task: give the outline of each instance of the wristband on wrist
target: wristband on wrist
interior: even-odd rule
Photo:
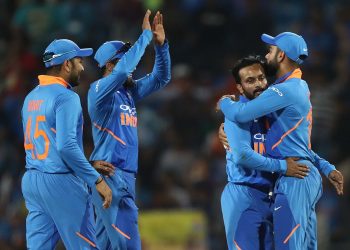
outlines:
[[[99,177],[95,183],[96,185],[102,182],[103,180],[102,176],[99,176]]]

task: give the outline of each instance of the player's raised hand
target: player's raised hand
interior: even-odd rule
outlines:
[[[151,11],[148,9],[145,14],[142,25],[142,30],[151,30],[151,25],[149,20],[150,14],[151,16]]]
[[[224,130],[224,124],[223,122],[220,126],[218,131],[218,135],[219,139],[223,146],[226,150],[229,149],[229,145],[228,140],[226,134]]]
[[[341,172],[337,170],[333,170],[328,176],[328,178],[331,183],[335,188],[338,195],[343,195],[343,188],[344,180],[343,176]]]
[[[153,20],[152,29],[153,34],[155,43],[160,46],[164,44],[165,38],[165,33],[163,23],[163,17],[162,15],[158,10]]]
[[[103,161],[98,160],[96,161],[92,161],[91,163],[94,168],[101,174],[105,176],[110,176],[114,175],[115,171],[115,167],[110,163]]]
[[[302,179],[308,175],[309,169],[305,164],[301,164],[297,162],[298,158],[294,158],[288,157],[290,158],[286,158],[287,166],[287,170],[285,175],[290,177],[294,177]]]
[[[103,207],[106,208],[110,207],[112,200],[112,191],[104,180],[102,179],[102,181],[99,181],[96,185],[96,189],[102,198],[103,200]],[[103,177],[99,177],[101,178]]]

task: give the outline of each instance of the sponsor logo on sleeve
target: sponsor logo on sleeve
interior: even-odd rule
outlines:
[[[270,87],[268,88],[275,92],[280,96],[283,96],[283,94],[278,88],[274,87]]]
[[[100,81],[98,81],[95,87],[95,92],[98,92],[99,88]]]

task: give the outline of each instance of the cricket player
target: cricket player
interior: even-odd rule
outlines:
[[[302,72],[299,67],[308,56],[307,46],[302,36],[289,32],[284,32],[275,37],[263,34],[261,39],[269,45],[269,51],[266,55],[268,70],[276,75],[278,80],[258,97],[251,101],[245,103],[232,101],[228,98],[223,98],[220,102],[220,107],[226,118],[234,122],[245,123],[269,114],[268,118],[270,127],[267,133],[265,150],[268,156],[277,159],[284,159],[288,157],[298,157],[301,163],[307,165],[310,170],[307,176],[303,179],[294,178],[281,175],[276,182],[275,191],[275,201],[273,214],[274,228],[274,240],[276,249],[317,249],[316,217],[315,206],[322,193],[321,177],[315,165],[319,163],[316,156],[311,150],[312,107],[310,101],[310,94],[307,83],[301,79]],[[343,179],[341,173],[333,168],[324,168],[324,173],[336,187],[338,194],[343,194]],[[321,168],[326,167],[321,162]]]
[[[271,172],[263,172],[258,170],[269,171],[275,166],[264,166],[253,159],[257,157],[252,151],[252,147],[258,153],[265,155],[265,139],[268,126],[266,118],[260,118],[251,123],[250,127],[246,124],[236,124],[228,120],[225,121],[225,128],[230,139],[230,145],[224,129],[224,123],[219,130],[219,137],[225,148],[227,148],[227,170],[229,183],[223,194],[222,204],[223,210],[227,212],[224,217],[226,230],[229,234],[226,239],[231,240],[227,243],[243,249],[273,249],[272,220],[272,214],[273,198],[266,194],[272,192],[274,187],[275,177]],[[253,99],[261,93],[267,87],[265,73],[263,68],[264,62],[256,56],[249,56],[238,61],[232,69],[232,73],[237,84],[237,88],[243,96],[239,99],[242,103]],[[333,170],[335,167],[325,160],[315,155],[315,166],[323,173],[327,173]],[[285,176],[293,176],[293,163],[292,159],[287,159],[288,166]],[[294,177],[303,178],[307,172],[305,168],[303,173],[294,172]],[[240,189],[245,188],[249,195],[244,195],[245,193],[240,190],[236,190],[237,184]],[[251,134],[244,137],[243,134],[248,134],[249,129]],[[264,163],[269,161],[262,158]],[[247,127],[245,131],[241,128]],[[265,195],[258,196],[259,193]]]
[[[222,194],[221,203],[228,247],[230,250],[235,249],[273,249],[272,204],[273,206],[272,193],[276,176],[273,172],[278,172],[290,176],[302,178],[307,175],[308,169],[306,166],[297,163],[291,159],[283,160],[272,159],[263,156],[265,153],[265,140],[267,128],[267,119],[263,117],[250,122],[238,124],[226,119],[225,120],[224,126],[228,141],[226,154],[227,164],[226,169],[228,177],[228,182]],[[233,66],[232,73],[235,79],[237,88],[241,95],[239,101],[243,103],[253,99],[262,93],[267,87],[267,81],[265,76],[264,61],[258,56],[249,56],[241,59]]]
[[[26,206],[29,212],[26,221],[26,233],[27,247],[32,250],[55,249],[57,242],[61,237],[66,248],[70,250],[85,249],[96,249],[95,231],[93,225],[93,213],[91,201],[91,196],[88,192],[88,185],[103,198],[103,207],[108,209],[112,200],[112,194],[111,190],[97,171],[92,167],[84,156],[82,144],[82,131],[83,123],[82,110],[79,97],[71,88],[78,84],[80,75],[83,69],[82,58],[93,54],[93,49],[81,49],[72,41],[65,39],[54,40],[46,49],[43,58],[48,75],[39,75],[39,84],[26,96],[22,110],[22,118],[24,134],[24,146],[26,154],[26,171],[22,180],[22,190]]]
[[[101,249],[127,249],[132,250],[141,249],[140,236],[138,230],[138,209],[135,203],[135,183],[138,164],[137,112],[135,102],[163,87],[170,81],[170,59],[168,42],[165,38],[165,34],[163,26],[163,17],[159,12],[155,15],[152,29],[149,20],[150,13],[149,9],[145,15],[142,26],[143,32],[139,38],[131,48],[129,44],[119,41],[110,41],[105,43],[96,51],[95,58],[103,72],[102,78],[91,84],[88,94],[88,109],[92,124],[92,132],[95,147],[89,160],[99,159],[112,163],[116,168],[115,174],[106,180],[113,190],[113,201],[110,209],[106,210],[101,209],[100,200],[97,193],[93,191],[93,198],[96,205],[96,227],[98,244]],[[155,44],[155,63],[152,73],[138,80],[134,80],[130,77],[144,53],[146,48],[151,41],[153,36]]]

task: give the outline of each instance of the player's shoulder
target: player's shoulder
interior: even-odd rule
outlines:
[[[41,96],[39,91],[40,91],[39,86],[37,86],[29,92],[25,97],[23,104],[24,104],[31,101],[32,100],[37,100],[39,95],[40,96]]]
[[[304,80],[300,78],[294,77],[296,78],[292,78],[288,79],[284,82],[280,83],[284,88],[293,89],[295,89],[295,85],[305,84],[306,83],[305,80]]]
[[[73,96],[77,94],[70,88],[68,88],[59,84],[52,84],[54,85],[50,85],[50,88],[46,88],[46,86],[44,86],[43,91],[45,91],[46,94],[54,96],[66,95],[67,96]]]
[[[26,95],[25,100],[27,100],[31,98],[35,93],[36,91],[37,93],[38,87],[37,85],[34,89],[33,89]]]
[[[72,89],[64,88],[59,89],[62,90],[57,93],[60,95],[62,95],[68,98],[75,98],[73,99],[78,98],[79,100],[79,95],[74,91]]]
[[[279,96],[281,97],[287,95],[285,94],[289,92],[289,88],[284,85],[285,84],[280,83],[278,84],[274,84],[268,87],[268,91],[269,90],[273,92]]]
[[[80,99],[79,95],[72,90],[68,89],[64,90],[59,92],[57,92],[56,99],[56,103],[59,104],[64,102],[68,102],[73,104],[80,103]]]
[[[308,85],[306,81],[300,78],[290,78],[292,79],[288,79],[285,83],[287,84],[282,84],[283,88],[287,91],[289,91],[291,95],[298,95],[302,93],[303,92],[309,92],[309,90]]]

